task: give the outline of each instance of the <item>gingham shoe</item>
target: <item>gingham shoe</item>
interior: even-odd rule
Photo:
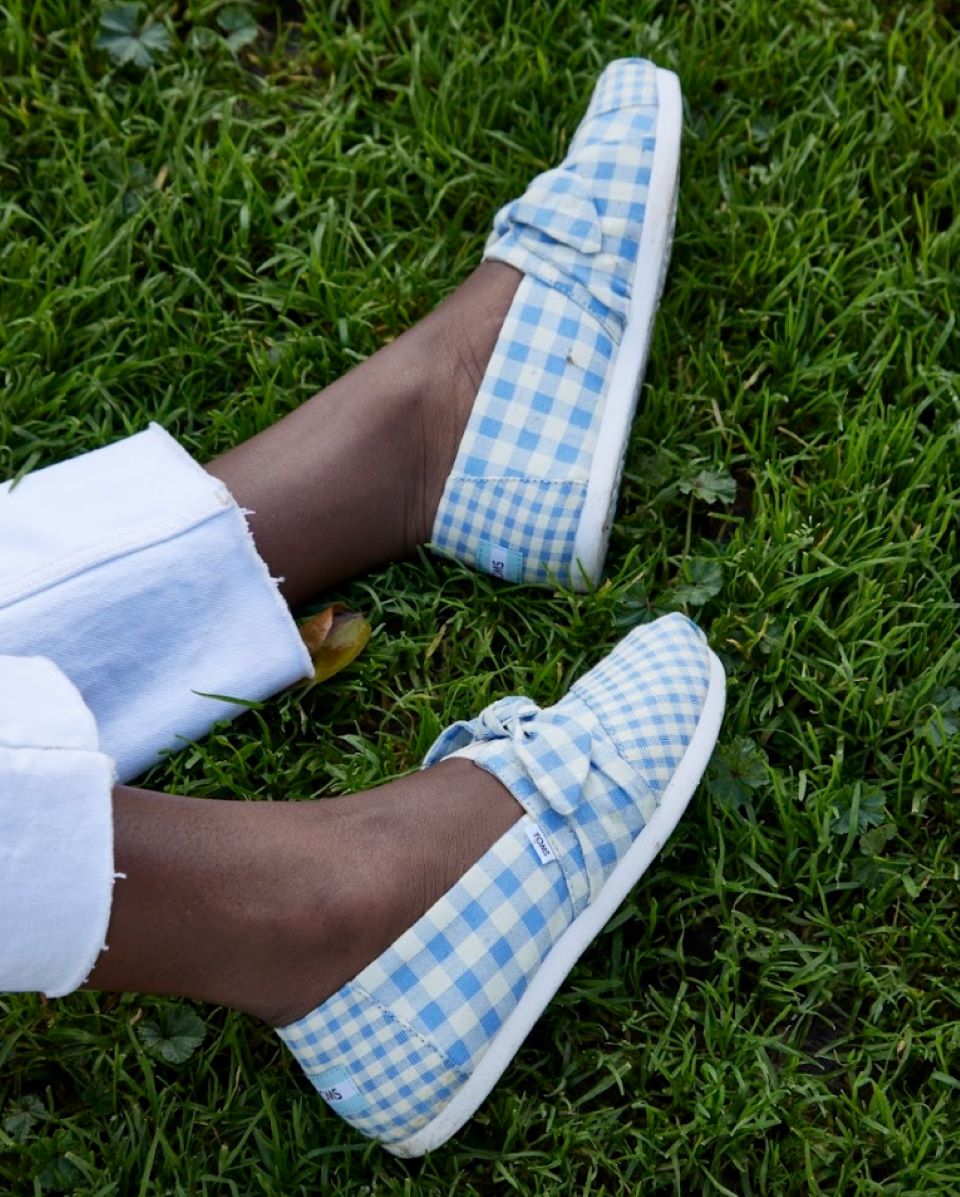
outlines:
[[[311,1013],[278,1031],[322,1096],[346,1121],[399,1156],[415,1156],[439,1146],[460,1128],[489,1093],[565,976],[653,859],[688,803],[712,751],[724,706],[724,671],[694,624],[677,614],[633,630],[607,658],[578,681],[562,701],[543,711],[527,698],[513,697],[493,703],[472,721],[454,724],[439,737],[424,760],[427,767],[453,754],[468,756],[499,779],[514,795],[526,813],[429,911],[359,975]]]
[[[632,419],[643,375],[656,310],[668,264],[676,201],[682,106],[677,76],[638,58],[611,62],[601,75],[586,114],[561,165],[536,177],[523,196],[499,210],[483,257],[508,262],[524,273],[492,354],[435,517],[431,543],[436,551],[511,581],[586,588],[601,576]]]

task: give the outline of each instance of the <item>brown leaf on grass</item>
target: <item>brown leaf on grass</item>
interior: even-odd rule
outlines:
[[[358,656],[370,639],[371,628],[368,622],[361,614],[350,611],[342,604],[333,604],[300,625],[299,631],[312,659],[314,667],[314,676],[311,684],[323,682],[342,670]]]

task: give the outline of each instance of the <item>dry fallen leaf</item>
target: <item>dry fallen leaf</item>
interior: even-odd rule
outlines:
[[[299,631],[314,663],[314,676],[311,684],[323,682],[350,664],[361,652],[370,638],[371,628],[368,622],[361,614],[350,611],[341,604],[333,604],[300,625]]]

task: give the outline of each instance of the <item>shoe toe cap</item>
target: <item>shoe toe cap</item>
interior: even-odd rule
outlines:
[[[661,791],[673,775],[695,731],[706,701],[711,675],[711,654],[703,633],[693,622],[679,614],[672,614],[632,630],[609,655],[574,686],[572,693],[589,705],[598,716],[623,757],[632,763],[655,791]]]

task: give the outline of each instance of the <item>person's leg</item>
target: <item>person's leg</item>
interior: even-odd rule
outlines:
[[[474,400],[503,321],[522,275],[508,264],[485,261],[432,314],[277,423],[206,465],[208,471],[224,482],[248,517],[258,550],[280,581],[282,592],[292,606],[363,570],[406,556],[429,539],[435,513]]]
[[[157,429],[0,489],[0,598],[0,649],[19,659],[55,659],[89,703],[103,751],[115,759],[120,779],[134,777],[166,748],[240,709],[214,696],[262,697],[302,675],[306,655],[287,610],[251,548],[243,519],[217,479],[248,509],[261,557],[272,573],[284,575],[284,598],[293,603],[366,566],[401,556],[425,540],[476,391],[519,276],[510,266],[485,264],[444,304],[413,330],[270,430],[202,471]],[[497,781],[463,761],[441,769],[336,803],[258,804],[191,800],[117,788],[112,799],[116,880],[107,943],[87,981],[89,987],[175,993],[224,1002],[277,1022],[294,1019],[342,983],[411,923],[520,815],[516,803]],[[69,991],[59,975],[84,968],[80,957],[41,983],[44,970],[26,961],[4,987]],[[47,838],[23,823],[15,785],[0,815],[31,850],[41,858]],[[101,885],[108,888],[109,819],[102,819]],[[91,923],[81,958],[104,934]],[[63,641],[63,611],[69,611],[76,635]],[[111,807],[105,791],[89,800],[101,814]]]
[[[107,943],[84,987],[184,996],[234,1007],[279,1026],[296,1020],[346,983],[420,917],[523,813],[501,782],[468,761],[455,759],[370,791],[332,800],[252,803],[173,796],[120,786],[113,793],[116,880]]]
[[[193,799],[118,786],[112,798],[117,872],[107,945],[85,987],[173,994],[226,1004],[281,1026],[298,1018],[344,984],[429,908],[522,813],[514,798],[495,778],[465,761],[455,759],[432,770],[336,801],[256,803]],[[258,549],[291,605],[371,566],[406,555],[426,541],[474,396],[521,275],[507,264],[485,262],[432,315],[275,425],[207,465],[248,514]]]
[[[600,582],[629,434],[667,267],[677,192],[682,106],[677,77],[640,60],[623,60],[604,71],[561,165],[534,178],[524,195],[498,210],[482,264],[432,315],[285,419],[207,466],[249,511],[254,538],[292,603],[365,568],[405,555],[428,540],[444,555],[511,581],[585,588]]]
[[[368,792],[332,800],[305,802],[241,802],[173,796],[115,785],[115,762],[102,750],[96,718],[69,677],[47,658],[0,655],[0,992],[39,991],[56,998],[81,987],[183,995],[236,1007],[279,1025],[297,1019],[352,977],[430,907],[521,816],[520,806],[495,777],[458,758]]]
[[[468,867],[501,837],[523,853],[526,870],[542,867],[565,874],[548,887],[556,919],[546,938],[570,930],[649,815],[649,856],[664,842],[654,807],[695,726],[701,736],[695,769],[684,772],[679,815],[708,756],[722,704],[722,687],[703,718],[709,664],[703,647],[676,643],[663,660],[637,642],[626,691],[600,675],[598,702],[610,706],[611,737],[600,728],[590,702],[525,733],[528,703],[474,721],[503,742],[503,785],[490,767],[455,759],[367,794],[319,804],[239,804],[156,795],[120,787],[112,795],[118,876],[106,944],[85,984],[91,988],[148,990],[222,1002],[280,1024],[295,1020],[330,995],[413,922],[468,869],[471,882],[456,885],[459,900],[487,883]],[[428,319],[276,426],[210,464],[207,484],[219,479],[250,516],[259,551],[273,572],[285,575],[284,596],[292,604],[365,567],[402,555],[426,541],[478,387],[522,275],[510,267],[489,261]],[[455,910],[470,927],[463,997],[478,980],[470,961],[483,956],[496,988],[518,1000],[540,965],[536,900],[521,892],[519,910],[532,901],[512,941],[501,923],[472,900]],[[583,327],[547,306],[529,312],[575,327],[567,354],[547,353],[541,368],[590,400],[572,407],[556,446],[558,460],[584,454],[602,405],[589,399],[605,381],[581,356]],[[230,495],[202,492],[196,510],[157,530],[163,541],[138,535],[139,552],[176,540],[231,510]],[[507,866],[487,889],[495,895],[515,892],[517,877]],[[508,985],[501,970],[522,952],[524,976]],[[184,600],[184,609],[231,607],[230,593],[205,604]],[[598,333],[593,348],[611,366],[612,345]],[[192,554],[202,578],[215,575],[206,553]],[[130,657],[137,671],[156,664],[154,652]],[[544,423],[539,390],[530,397],[536,427]],[[125,608],[133,624],[143,596],[134,593]],[[552,476],[521,481],[584,487]],[[159,574],[171,580],[178,572],[164,559]],[[526,346],[512,341],[513,358],[525,360]],[[663,735],[666,720],[677,721],[677,737]],[[574,444],[564,434],[574,426],[585,434]],[[650,725],[623,715],[647,710]],[[303,665],[299,659],[286,667],[294,681]],[[635,371],[626,380],[633,396]]]

